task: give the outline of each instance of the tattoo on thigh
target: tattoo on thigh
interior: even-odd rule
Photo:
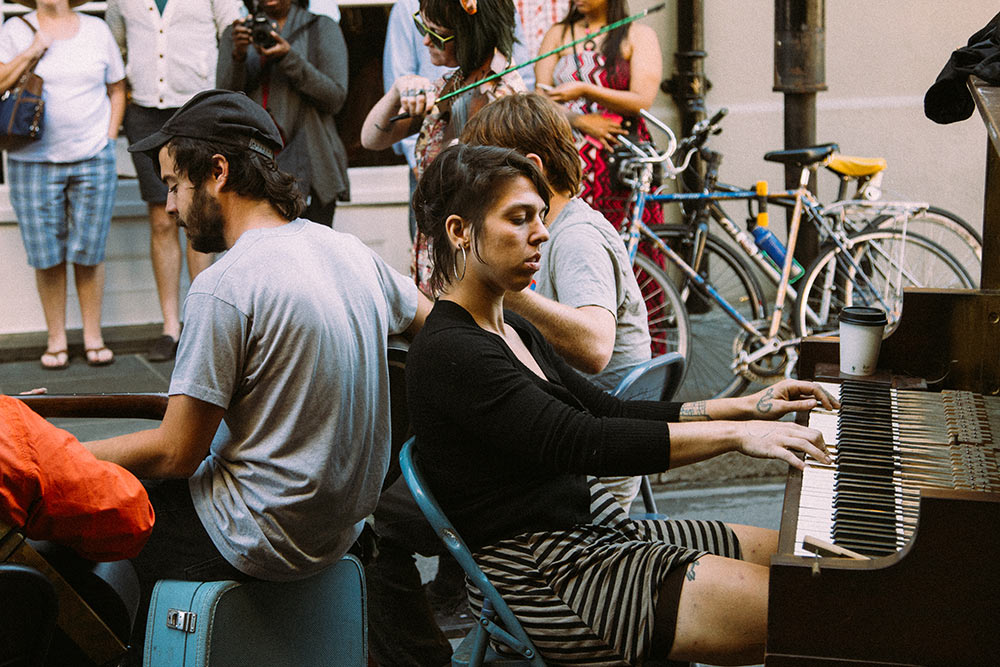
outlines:
[[[694,402],[687,402],[682,405],[680,415],[682,421],[707,421],[712,419],[707,413],[707,406],[706,401],[696,401]]]
[[[700,561],[696,560],[689,564],[688,568],[686,572],[685,577],[688,581],[694,581],[696,578],[695,568],[700,564]]]
[[[773,408],[773,403],[774,393],[772,388],[768,388],[758,401],[757,404],[757,410],[762,414],[768,414]]]

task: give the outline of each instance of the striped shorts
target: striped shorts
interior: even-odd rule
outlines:
[[[740,559],[738,537],[723,522],[687,520],[632,520],[596,479],[591,477],[591,522],[568,530],[525,534],[484,547],[473,557],[510,607],[548,664],[581,665],[639,665],[649,652],[654,628],[654,614],[660,587],[668,574],[708,553]],[[470,603],[478,614],[482,604],[482,594],[469,587]]]
[[[31,162],[8,159],[10,199],[17,218],[29,265],[36,269],[48,269],[65,262],[89,266],[97,265],[104,261],[105,247],[117,190],[117,176],[114,142],[110,142],[93,158],[69,163]]]

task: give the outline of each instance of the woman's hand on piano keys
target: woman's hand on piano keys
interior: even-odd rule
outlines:
[[[817,383],[797,380],[785,379],[752,395],[683,403],[679,421],[746,420],[758,419],[769,420],[777,420],[793,412],[808,411],[821,407],[827,410],[839,409],[839,401],[828,393]]]
[[[790,413],[802,411],[806,412],[818,407],[828,410],[839,409],[839,401],[814,382],[785,379],[754,394],[737,399],[744,401],[743,416],[734,418],[772,420],[780,418]]]
[[[821,431],[790,422],[755,421],[736,423],[739,441],[736,449],[746,455],[757,458],[771,458],[785,461],[794,467],[803,470],[805,466],[804,461],[797,456],[795,452],[802,452],[825,464],[832,464]]]

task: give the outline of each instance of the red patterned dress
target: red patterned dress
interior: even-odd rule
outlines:
[[[583,188],[581,197],[601,213],[617,228],[621,228],[629,195],[628,189],[616,189],[612,185],[608,168],[608,154],[595,139],[575,131],[578,147],[583,163]],[[605,58],[598,50],[583,48],[562,56],[555,66],[553,77],[555,86],[571,81],[586,81],[607,88],[618,90],[628,90],[630,82],[630,63],[626,60],[619,60],[618,65],[613,71],[605,68]],[[572,111],[580,114],[597,113],[612,113],[602,106],[582,97],[565,104]],[[647,224],[661,224],[663,220],[661,207],[651,206],[644,211],[643,221]],[[651,138],[644,121],[637,117],[633,130],[643,142]]]
[[[630,193],[628,189],[616,188],[612,185],[608,162],[608,153],[596,139],[574,130],[583,164],[583,181],[581,198],[603,214],[616,229],[623,229]],[[630,62],[621,58],[613,71],[605,67],[605,57],[587,43],[583,49],[575,49],[558,60],[553,72],[553,81],[556,86],[571,81],[585,81],[616,90],[628,90],[630,83]],[[640,268],[636,269],[638,282],[652,320],[660,316],[652,313],[662,313],[663,296]],[[595,113],[612,113],[602,106],[582,97],[565,104],[572,111],[580,114]],[[651,258],[661,267],[667,267],[666,257],[656,248],[642,240],[639,245],[639,252]],[[644,209],[643,222],[649,225],[662,224],[664,219],[660,205],[649,205]],[[637,134],[640,141],[650,141],[650,135],[643,119],[638,117],[633,120],[632,134]],[[652,352],[655,357],[668,351],[660,342],[652,341]]]

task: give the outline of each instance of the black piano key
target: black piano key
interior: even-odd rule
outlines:
[[[835,543],[867,555],[880,555],[893,552],[897,547],[900,527],[897,506],[897,479],[899,463],[894,441],[892,409],[888,388],[845,382],[841,392],[842,406],[838,416],[838,435],[832,523],[832,536]]]

